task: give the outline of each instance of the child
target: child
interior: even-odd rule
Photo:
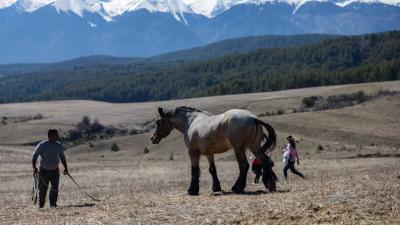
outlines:
[[[251,161],[252,159],[252,172],[255,173],[256,177],[255,178],[254,183],[259,183],[262,173],[262,164],[260,160],[258,159],[253,155],[251,155],[250,158]]]
[[[304,180],[305,176],[297,170],[296,169],[294,165],[295,165],[295,160],[299,166],[299,158],[294,138],[292,136],[288,136],[287,139],[289,143],[288,143],[286,147],[283,151],[283,160],[285,164],[283,170],[285,178],[286,180],[287,178],[287,171],[290,169],[292,173],[293,173],[303,178]]]

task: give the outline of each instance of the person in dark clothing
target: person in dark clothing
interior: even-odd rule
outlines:
[[[283,152],[284,152],[283,156],[285,164],[283,171],[286,180],[287,178],[287,171],[290,169],[292,173],[293,173],[303,178],[305,178],[305,176],[295,168],[295,162],[297,161],[298,166],[300,164],[299,159],[298,153],[296,147],[295,141],[293,137],[292,136],[288,136],[287,139],[289,143],[287,145]]]
[[[259,183],[262,173],[262,165],[261,161],[256,158],[257,157],[251,156],[255,158],[252,159],[252,172],[256,175],[255,178],[254,183]]]
[[[49,196],[50,202],[50,207],[54,208],[57,207],[58,190],[60,174],[59,171],[59,164],[60,159],[64,167],[64,174],[68,174],[68,168],[65,156],[60,142],[58,142],[59,138],[58,131],[54,129],[50,129],[48,132],[48,140],[43,141],[38,144],[33,154],[32,159],[32,165],[34,174],[39,173],[39,208],[43,208],[45,204],[45,200],[50,181],[50,192]],[[40,155],[40,165],[38,170],[36,166],[37,159]]]

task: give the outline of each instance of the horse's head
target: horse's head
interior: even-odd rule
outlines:
[[[160,118],[156,120],[156,127],[154,132],[151,138],[152,143],[154,144],[158,144],[161,140],[161,139],[166,137],[172,132],[173,128],[173,127],[170,121],[170,116],[171,118],[170,112],[167,111],[169,110],[165,110],[162,108],[158,108],[158,113],[159,111]]]

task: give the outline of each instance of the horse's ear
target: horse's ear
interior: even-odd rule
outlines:
[[[160,107],[159,106],[158,111],[159,115],[162,117],[166,116],[165,115],[164,109]]]

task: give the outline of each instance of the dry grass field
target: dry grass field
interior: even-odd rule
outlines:
[[[367,93],[374,93],[381,89],[400,91],[400,81],[300,89],[276,92],[221,96],[160,102],[117,104],[89,101],[66,101],[40,102],[0,105],[0,117],[17,118],[43,114],[42,119],[23,121],[11,120],[6,124],[0,124],[0,224],[179,224],[391,224],[400,225],[400,95],[377,98],[358,105],[339,109],[313,112],[291,113],[293,108],[300,106],[302,98],[313,95],[329,96],[362,90]],[[156,116],[157,106],[172,107],[182,105],[192,106],[217,114],[231,108],[243,108],[258,114],[281,109],[286,111],[283,115],[261,117],[273,125],[278,133],[278,147],[273,153],[274,169],[280,179],[277,193],[270,193],[260,184],[253,184],[254,175],[249,171],[246,194],[236,195],[229,191],[240,171],[231,151],[216,157],[216,166],[224,193],[211,193],[211,176],[208,172],[207,160],[202,159],[201,170],[200,196],[188,196],[186,192],[190,179],[190,164],[181,134],[175,131],[158,145],[153,145],[138,167],[134,166],[143,155],[143,149],[149,141],[150,133],[114,137],[110,139],[94,141],[91,148],[87,143],[70,148],[66,151],[70,172],[87,191],[102,199],[112,192],[112,197],[105,202],[93,202],[82,194],[66,176],[61,177],[62,188],[59,195],[59,207],[55,209],[46,208],[41,210],[31,204],[30,195],[33,180],[30,159],[34,147],[29,144],[45,138],[47,129],[54,127],[63,131],[71,129],[86,115],[106,125],[129,129],[139,127]],[[288,133],[300,139],[298,146],[302,163],[296,167],[308,177],[304,180],[289,173],[289,183],[283,179],[281,155],[280,150]],[[117,143],[122,150],[116,152],[110,151],[111,143]],[[316,150],[319,144],[324,150]]]

